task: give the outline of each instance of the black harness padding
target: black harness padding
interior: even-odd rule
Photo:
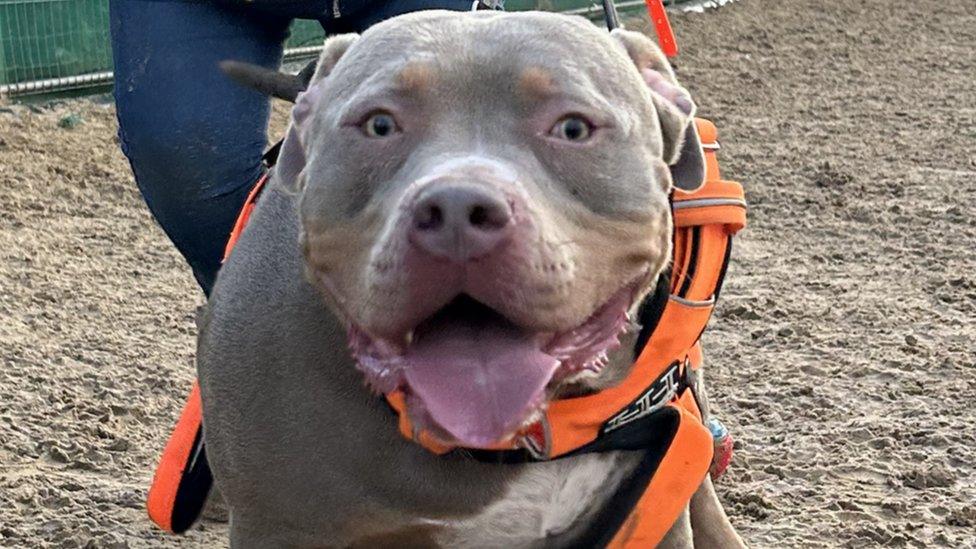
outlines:
[[[653,292],[647,296],[638,308],[637,318],[640,328],[633,352],[635,359],[639,356],[657,327],[668,301],[670,292],[671,268],[669,267],[660,274]]]
[[[716,282],[714,293],[714,297],[717,302],[723,286],[728,267],[730,262],[733,244],[733,238],[731,235],[727,237],[727,242],[723,261],[718,278]]]
[[[684,273],[684,279],[681,287],[677,294],[680,297],[686,297],[695,274],[697,264],[700,245],[701,231],[701,227],[696,226],[692,228],[692,240],[690,250],[690,258],[688,262],[688,268],[686,273]]]
[[[174,533],[182,533],[189,529],[199,516],[205,504],[213,482],[212,472],[207,461],[202,429],[198,429],[193,442],[194,451],[181,478],[176,492],[171,519],[171,527]]]

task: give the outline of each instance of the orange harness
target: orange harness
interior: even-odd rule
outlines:
[[[739,183],[721,180],[716,157],[718,146],[715,125],[699,118],[696,122],[706,159],[706,183],[693,193],[675,189],[672,199],[674,231],[673,262],[669,278],[663,275],[656,291],[641,305],[639,321],[643,327],[637,343],[637,358],[628,377],[618,385],[590,395],[551,401],[543,419],[508,448],[470,452],[478,459],[496,462],[540,461],[589,452],[630,450],[646,452],[643,461],[612,497],[583,538],[572,541],[578,547],[640,548],[653,547],[664,537],[708,472],[713,450],[713,439],[703,420],[695,395],[702,361],[700,338],[712,313],[730,255],[732,236],[746,225],[744,193]],[[203,446],[199,389],[195,384],[157,467],[147,502],[150,518],[163,529],[173,532],[184,532],[199,515],[212,481]],[[225,258],[244,229],[267,177],[263,177],[252,191],[228,241]],[[415,440],[415,434],[407,415],[401,393],[387,394],[387,400],[399,416],[399,430],[407,439]],[[419,432],[415,441],[438,454],[452,450],[436,443],[426,432]]]

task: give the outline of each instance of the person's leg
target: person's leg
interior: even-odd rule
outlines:
[[[267,97],[233,83],[218,70],[219,61],[232,58],[277,69],[289,21],[284,18],[221,7],[211,2],[179,1],[111,0],[110,12],[120,144],[131,164],[139,188],[155,218],[186,259],[203,291],[209,293],[218,269],[226,240],[246,195],[262,171],[260,160],[265,145],[269,105]]]
[[[387,19],[403,14],[418,11],[435,9],[457,11],[470,11],[473,4],[472,0],[387,0],[370,2],[367,7],[363,8],[332,22],[334,26],[341,27],[341,32],[361,32],[373,25]]]

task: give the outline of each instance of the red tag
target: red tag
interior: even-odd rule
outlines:
[[[526,427],[520,434],[520,442],[519,446],[527,450],[535,458],[541,460],[548,460],[551,447],[551,440],[549,434],[546,420],[544,418]]]
[[[649,15],[655,29],[659,42],[661,48],[667,57],[675,57],[678,52],[677,46],[674,34],[665,10],[662,0],[645,0]]]

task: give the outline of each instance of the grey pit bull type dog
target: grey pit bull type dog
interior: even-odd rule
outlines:
[[[610,35],[581,18],[547,14],[421,12],[386,21],[362,34],[329,38],[308,90],[299,97],[272,181],[218,280],[202,324],[198,355],[208,457],[231,514],[231,542],[234,547],[554,547],[570,545],[640,457],[626,452],[592,454],[540,463],[501,466],[435,455],[398,435],[395,418],[375,392],[403,389],[412,421],[452,446],[483,447],[511,435],[555,396],[599,390],[624,377],[631,363],[630,315],[652,287],[670,257],[670,167],[679,155],[694,106],[654,44],[643,35],[617,30]],[[707,479],[663,543],[670,547],[740,547]],[[692,165],[701,161],[700,147],[686,147]]]

